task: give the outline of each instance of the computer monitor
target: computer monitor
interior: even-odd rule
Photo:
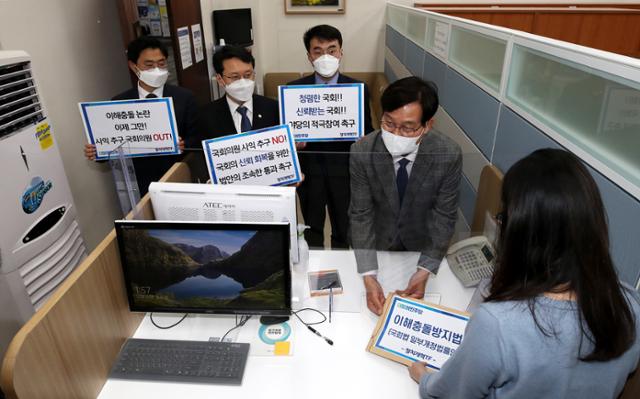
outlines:
[[[231,314],[245,314],[269,316],[288,316],[291,312],[291,277],[289,264],[288,225],[283,223],[267,224],[138,221],[130,220],[115,221],[117,236],[126,289],[131,311],[152,312]]]
[[[299,259],[297,235],[297,221],[295,191],[295,187],[253,186],[239,185],[235,184],[229,185],[198,184],[186,183],[168,183],[152,182],[149,187],[149,191],[156,220],[185,221],[246,222],[258,222],[262,223],[281,222],[289,223],[291,254],[292,263],[297,263]]]

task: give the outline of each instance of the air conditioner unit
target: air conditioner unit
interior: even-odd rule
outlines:
[[[21,51],[0,51],[0,168],[2,172],[0,196],[0,212],[2,223],[0,231],[0,340],[0,360],[14,334],[34,313],[74,269],[87,254],[78,223],[71,193],[51,126],[41,101],[28,54]]]

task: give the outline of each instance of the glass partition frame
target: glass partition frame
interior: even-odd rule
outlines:
[[[393,15],[396,21],[403,21],[403,26],[398,31],[407,37],[409,14],[421,14],[427,16],[424,49],[429,53],[444,61],[450,67],[510,108],[561,145],[573,152],[594,168],[634,197],[640,201],[640,179],[634,179],[617,165],[592,150],[587,150],[568,139],[558,127],[551,124],[544,118],[535,115],[509,98],[507,94],[507,88],[514,72],[511,60],[514,47],[529,49],[554,57],[559,60],[582,66],[598,76],[608,76],[611,81],[632,87],[636,85],[640,86],[640,60],[624,56],[509,29],[472,21],[389,2],[387,8],[388,15]],[[487,84],[465,68],[458,65],[451,59],[452,51],[448,50],[446,59],[433,52],[433,45],[435,22],[444,22],[451,26],[450,32],[456,29],[461,29],[504,42],[505,48],[499,87]],[[453,45],[451,32],[449,38],[449,46]],[[640,158],[635,166],[640,171]]]

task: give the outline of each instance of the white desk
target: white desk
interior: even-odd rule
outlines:
[[[356,271],[354,254],[349,251],[311,251],[309,270],[339,269],[345,293],[335,296],[332,323],[327,322],[317,326],[317,330],[334,341],[333,347],[306,329],[294,316],[289,322],[294,330],[293,343],[293,355],[284,357],[249,355],[242,386],[228,386],[182,383],[143,382],[139,381],[108,379],[98,398],[222,398],[333,398],[356,397],[381,398],[397,397],[404,398],[417,397],[417,385],[408,377],[407,367],[364,351],[378,318],[366,309],[363,284]],[[220,336],[235,324],[234,316],[193,316],[187,318],[179,325],[167,331],[154,328],[147,315],[134,335],[137,338],[206,340],[213,336]],[[450,271],[445,259],[437,276],[429,278],[427,292],[440,292],[442,305],[464,310],[473,294],[474,289],[465,289]],[[380,278],[386,278],[382,287],[396,285],[389,290],[405,288],[406,282],[401,281],[416,268],[410,264],[414,254],[401,261],[390,259],[394,265],[381,265]],[[328,304],[327,297],[309,297],[305,272],[295,271],[293,294],[300,299],[292,306],[297,309],[309,306],[326,309]],[[238,334],[240,338],[257,335],[258,320],[251,319]],[[160,324],[169,324],[177,320],[176,315],[157,315],[153,318]],[[386,277],[386,267],[401,269],[398,277]],[[315,316],[311,311],[302,318],[309,319]]]

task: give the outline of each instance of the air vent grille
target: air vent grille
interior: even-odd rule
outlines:
[[[30,66],[30,62],[23,62],[19,63],[0,66],[0,138],[4,137],[21,129],[26,126],[33,125],[44,119],[44,115],[36,89]]]
[[[74,221],[60,237],[55,244],[47,248],[31,260],[20,267],[20,274],[22,278],[27,292],[33,305],[37,309],[59,285],[75,268],[86,253],[80,232],[78,222]]]

